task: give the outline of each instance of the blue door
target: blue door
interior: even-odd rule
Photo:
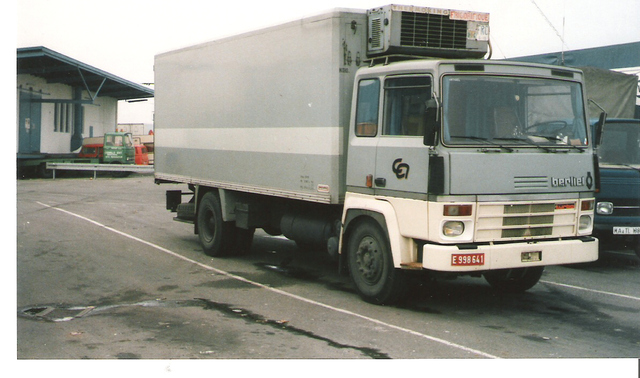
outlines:
[[[18,153],[25,154],[40,153],[41,128],[41,103],[33,100],[40,100],[41,96],[37,94],[21,92],[19,100],[19,134]]]

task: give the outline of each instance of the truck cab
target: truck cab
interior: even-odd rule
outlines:
[[[594,234],[601,240],[601,250],[614,249],[632,249],[640,258],[640,120],[634,119],[607,119],[602,131],[601,140],[598,149],[601,188],[596,194],[596,209]]]
[[[78,154],[78,157],[83,158],[92,158],[98,160],[102,159],[103,153],[103,143],[90,143],[88,144],[83,144],[81,150]]]
[[[356,268],[352,275],[361,278],[359,289],[365,291],[369,284],[366,272],[375,272],[371,267],[385,264],[361,234],[360,220],[373,216],[379,229],[388,231],[390,252],[396,268],[454,273],[483,274],[492,286],[516,291],[525,290],[537,282],[545,265],[597,260],[598,241],[590,236],[593,230],[595,175],[592,141],[587,125],[582,73],[578,70],[526,64],[473,60],[414,60],[361,68],[356,75],[347,168],[347,189],[343,222],[343,248],[349,256],[361,256],[347,263]],[[385,249],[379,244],[374,250]]]
[[[108,164],[135,164],[135,149],[131,133],[115,132],[110,133],[105,133],[104,137],[103,158],[103,163]]]

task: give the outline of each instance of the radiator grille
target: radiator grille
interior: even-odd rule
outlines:
[[[532,190],[547,189],[549,186],[549,178],[546,176],[514,176],[514,188],[517,190]]]
[[[495,241],[519,239],[529,239],[574,236],[576,232],[576,226],[579,206],[576,201],[564,201],[558,202],[508,203],[479,203],[476,236],[476,241]]]
[[[614,205],[613,215],[618,216],[640,216],[640,204],[637,198],[627,198],[625,199],[615,199],[611,200]]]
[[[401,46],[459,49],[466,49],[467,21],[453,20],[446,16],[432,14],[420,13],[402,12],[401,34],[400,42]]]

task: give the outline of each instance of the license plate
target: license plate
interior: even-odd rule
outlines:
[[[613,227],[613,234],[618,235],[636,235],[640,234],[640,227]]]
[[[453,254],[451,264],[453,266],[471,266],[484,265],[485,261],[485,257],[484,253],[476,253],[474,254]]]

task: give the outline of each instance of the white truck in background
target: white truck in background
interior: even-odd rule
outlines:
[[[371,303],[394,303],[406,294],[406,273],[484,276],[496,290],[525,291],[537,283],[545,266],[596,261],[599,241],[592,237],[597,170],[586,114],[583,76],[580,70],[552,66],[483,60],[489,49],[489,14],[411,6],[391,5],[369,10],[339,9],[285,24],[157,55],[155,61],[155,179],[158,184],[184,184],[189,190],[167,190],[167,208],[177,213],[176,220],[193,223],[205,253],[213,257],[249,252],[255,228],[291,239],[302,245],[320,245],[339,261],[340,269],[348,270],[361,297]]]

